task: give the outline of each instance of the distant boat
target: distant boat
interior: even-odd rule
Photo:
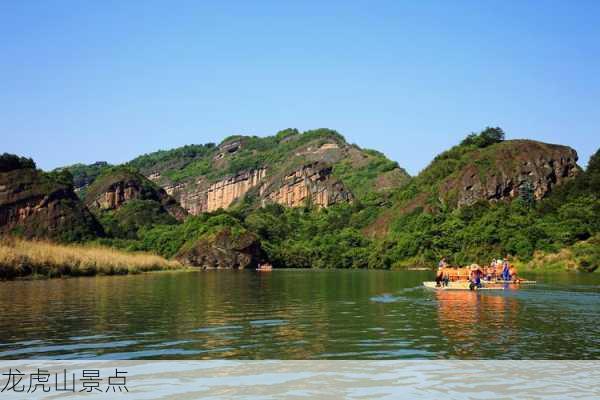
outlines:
[[[272,264],[268,263],[259,263],[257,269],[257,271],[272,271],[273,267]]]

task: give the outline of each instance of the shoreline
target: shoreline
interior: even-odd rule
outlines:
[[[0,280],[55,278],[106,275],[124,275],[155,271],[168,271],[186,269],[184,265],[176,261],[168,260],[155,254],[128,252],[112,248],[95,245],[61,244],[45,241],[32,241],[16,238],[3,238],[0,242]]]
[[[60,244],[47,241],[27,240],[12,237],[0,238],[0,281],[21,280],[39,280],[57,278],[100,276],[131,275],[149,272],[202,271],[235,270],[226,268],[207,268],[189,266],[174,260],[169,260],[154,254],[121,250],[109,247],[90,244]],[[576,259],[569,253],[564,252],[559,255],[538,254],[533,260],[527,261],[514,260],[514,264],[521,273],[549,273],[560,272],[589,274],[600,271],[597,267],[594,271],[577,267]],[[434,271],[432,267],[416,264],[393,268],[387,271]],[[274,270],[304,270],[308,271],[333,270],[338,268],[319,269],[278,268]],[[548,262],[548,257],[554,257],[553,262]],[[359,268],[355,270],[369,270],[366,268]],[[244,270],[254,271],[253,267]]]

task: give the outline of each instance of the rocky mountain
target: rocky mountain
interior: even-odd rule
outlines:
[[[104,226],[106,231],[117,237],[131,238],[136,236],[136,232],[140,227],[158,224],[170,224],[184,220],[188,213],[170,196],[162,189],[137,172],[127,167],[113,167],[103,171],[90,185],[86,187],[84,199],[85,204],[99,219]]]
[[[37,169],[33,160],[5,154],[0,157],[0,233],[16,233],[28,238],[48,238],[66,241],[76,241],[94,238],[103,235],[103,231],[100,225],[76,195],[73,188],[71,175],[67,173],[46,173]]]
[[[534,200],[540,200],[548,195],[553,188],[573,178],[579,173],[580,169],[577,164],[578,157],[576,151],[570,147],[543,143],[529,140],[509,140],[472,153],[468,162],[456,172],[445,178],[439,185],[439,191],[442,201],[460,207],[473,204],[480,200],[495,201],[515,199],[525,190],[530,191]]]
[[[308,202],[319,207],[325,207],[342,202],[351,202],[370,191],[382,192],[400,187],[409,179],[408,174],[396,164],[378,152],[361,149],[357,146],[348,144],[342,136],[333,130],[322,129],[301,133],[296,130],[290,129],[266,138],[239,136],[230,137],[217,146],[211,144],[185,147],[169,151],[163,151],[142,156],[128,163],[173,196],[191,214],[214,211],[221,208],[226,209],[247,194],[263,205],[274,203],[292,207],[302,206]]]
[[[0,174],[0,225],[3,232],[20,232],[30,237],[56,237],[66,240],[83,240],[104,235],[103,243],[128,249],[150,251],[204,268],[249,268],[264,260],[278,267],[390,268],[406,265],[428,265],[442,254],[454,255],[457,263],[485,260],[491,254],[513,254],[527,260],[537,251],[550,252],[582,242],[585,251],[597,241],[589,239],[600,233],[600,204],[596,155],[585,172],[577,166],[577,153],[569,147],[526,140],[506,140],[501,128],[489,128],[466,137],[462,142],[437,156],[422,172],[413,178],[378,151],[366,150],[349,143],[336,132],[325,128],[302,133],[290,128],[270,137],[232,136],[220,143],[188,146],[146,154],[116,168],[102,162],[87,166],[79,164],[49,173],[38,171],[32,161],[14,156],[3,157]],[[76,184],[81,203],[73,191],[72,180]],[[594,256],[580,256],[589,264]]]
[[[119,167],[115,167],[105,172],[89,186],[86,192],[85,199],[85,204],[92,210],[99,210],[106,211],[119,209],[127,203],[134,200],[147,200],[159,203],[164,210],[176,219],[182,221],[188,213],[181,208],[177,202],[162,189],[137,172],[127,168]]]
[[[393,209],[381,215],[377,221],[366,230],[370,233],[380,236],[386,233],[395,215],[411,213],[420,210],[428,212],[435,212],[470,206],[480,202],[492,203],[499,202],[507,202],[517,198],[527,197],[530,201],[538,201],[546,197],[557,187],[571,180],[582,171],[577,164],[578,157],[575,150],[567,146],[551,144],[530,140],[504,140],[504,132],[498,128],[488,128],[479,134],[474,134],[468,137],[460,144],[439,155],[407,185],[396,195]]]

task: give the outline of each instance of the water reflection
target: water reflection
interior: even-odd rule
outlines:
[[[456,354],[459,358],[486,357],[481,348],[492,349],[496,348],[501,351],[504,346],[511,346],[516,339],[516,333],[519,329],[519,317],[520,305],[517,299],[510,296],[472,291],[440,291],[435,292],[438,303],[438,322],[441,333],[449,340],[449,345],[454,347]]]
[[[275,271],[269,274],[259,274],[249,271],[209,271],[193,273],[162,273],[123,277],[107,277],[11,282],[0,282],[0,358],[182,358],[296,359],[329,358],[598,358],[600,335],[600,279],[574,280],[571,276],[534,289],[498,292],[436,291],[421,288],[421,281],[430,279],[427,272],[349,271]]]

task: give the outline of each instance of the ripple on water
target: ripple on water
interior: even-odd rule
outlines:
[[[392,294],[384,294],[371,297],[370,300],[374,302],[381,303],[393,303],[402,300],[402,297],[390,295]]]
[[[106,334],[95,334],[97,335],[79,336],[73,336],[68,338],[69,340],[76,341],[83,341],[90,340],[105,339],[110,338],[113,336]]]
[[[278,319],[267,319],[263,320],[254,320],[250,321],[250,324],[255,327],[271,327],[284,325],[288,324],[288,320]]]
[[[184,344],[188,344],[193,343],[198,341],[195,340],[173,340],[175,341],[170,341],[158,343],[146,346],[150,348],[155,348],[166,347],[175,346]]]
[[[137,344],[138,342],[134,340],[125,340],[121,341],[106,342],[92,343],[67,344],[59,345],[54,345],[30,347],[16,349],[0,352],[0,357],[10,357],[18,355],[24,355],[40,353],[49,353],[58,352],[63,353],[75,350],[103,349],[117,347],[128,347]]]
[[[243,329],[243,327],[239,325],[220,325],[218,326],[213,326],[203,327],[191,330],[190,332],[195,333],[213,333],[217,334],[233,330],[239,330]]]
[[[31,345],[44,343],[44,341],[43,340],[35,339],[37,340],[32,340],[22,341],[10,343],[0,343],[0,347],[8,347],[17,345],[22,346],[31,346]]]
[[[156,332],[151,331],[148,331],[144,332],[139,332],[134,335],[141,336],[150,336],[155,335],[158,333]]]
[[[147,350],[124,352],[107,353],[97,356],[97,359],[116,360],[142,359],[164,357],[179,357],[197,355],[205,353],[220,352],[229,351],[233,349],[227,348],[208,350],[189,350],[177,348],[173,349]]]

